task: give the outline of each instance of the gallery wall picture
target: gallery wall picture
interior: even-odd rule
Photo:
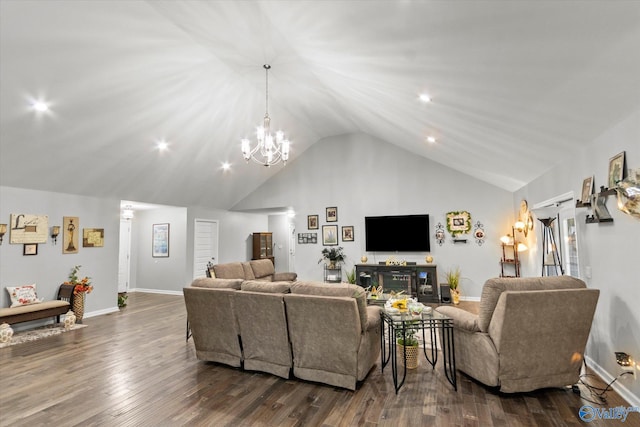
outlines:
[[[23,247],[23,255],[37,255],[38,253],[38,244],[34,243],[30,244],[24,244]]]
[[[19,214],[11,214],[10,221],[10,244],[46,243],[48,236],[48,215]]]
[[[329,246],[338,245],[338,225],[323,225],[322,228],[323,246]]]
[[[327,207],[326,210],[326,222],[337,222],[338,220],[338,216],[337,207]]]
[[[104,229],[100,228],[84,228],[83,231],[83,247],[104,247]]]
[[[169,257],[169,239],[170,223],[164,223],[162,224],[153,224],[152,233],[152,257]]]
[[[79,235],[80,231],[79,224],[79,217],[69,217],[65,216],[63,219],[63,244],[62,246],[64,254],[69,254],[78,253],[79,243]]]

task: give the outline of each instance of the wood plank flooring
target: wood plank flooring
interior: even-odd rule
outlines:
[[[579,408],[588,402],[567,389],[552,389],[523,394],[507,395],[486,387],[459,373],[459,390],[455,392],[444,376],[440,362],[434,371],[423,361],[417,370],[408,374],[407,384],[395,395],[390,371],[380,372],[379,363],[355,392],[293,379],[285,380],[267,374],[247,372],[216,364],[196,360],[192,339],[185,343],[186,314],[182,297],[153,294],[131,293],[128,300],[129,306],[119,313],[84,319],[88,327],[31,343],[0,349],[0,426],[13,426],[321,426],[567,426],[582,425],[578,415]],[[628,405],[613,392],[609,392],[606,407]],[[640,413],[629,416],[624,426],[640,426]],[[602,421],[593,421],[590,426],[612,425]],[[589,392],[582,386],[581,394],[588,398]]]

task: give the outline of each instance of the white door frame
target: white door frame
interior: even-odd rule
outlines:
[[[119,244],[119,261],[118,284],[118,292],[128,292],[130,285],[131,265],[130,267],[131,259],[131,250],[132,224],[130,220],[120,219]],[[123,265],[121,260],[125,260]]]

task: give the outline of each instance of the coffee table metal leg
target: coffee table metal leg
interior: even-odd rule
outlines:
[[[448,380],[453,386],[457,392],[457,383],[455,359],[455,353],[453,331],[453,327],[450,325],[446,326],[442,322],[442,327],[443,357],[443,361],[445,374]]]

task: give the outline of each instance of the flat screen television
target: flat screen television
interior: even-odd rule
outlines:
[[[381,216],[369,217],[365,217],[365,225],[366,251],[372,252],[376,251],[393,252],[429,252],[430,250],[429,215],[425,214],[423,215]]]

